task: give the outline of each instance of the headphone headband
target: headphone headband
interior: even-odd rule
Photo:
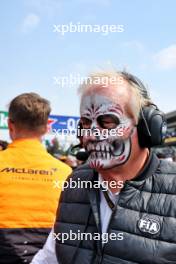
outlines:
[[[120,72],[120,74],[122,74],[125,79],[129,82],[131,82],[138,86],[142,95],[145,99],[151,100],[150,96],[146,88],[140,79],[137,77],[136,76],[124,71]]]

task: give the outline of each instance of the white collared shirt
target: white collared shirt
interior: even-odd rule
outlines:
[[[103,193],[103,191],[100,191],[100,215],[101,221],[102,233],[106,233],[110,220],[112,213],[112,211],[107,202]],[[117,203],[118,197],[119,192],[118,192],[114,194],[109,190],[107,190],[108,195],[111,201],[115,204]],[[103,179],[101,175],[99,173],[99,180],[101,184],[103,181]]]

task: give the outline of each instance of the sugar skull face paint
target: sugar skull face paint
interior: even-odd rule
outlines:
[[[91,135],[83,135],[83,142],[84,146],[89,153],[88,161],[90,166],[97,169],[106,169],[121,165],[125,163],[129,158],[131,151],[131,136],[134,129],[133,120],[127,117],[124,110],[124,107],[114,102],[108,97],[97,94],[92,95],[85,95],[82,99],[80,113],[81,111],[81,121],[83,128],[91,130]],[[108,134],[107,138],[103,137],[102,133],[105,129],[108,130]],[[93,133],[96,131],[101,131],[97,137],[97,133]],[[119,131],[122,131],[120,136]]]

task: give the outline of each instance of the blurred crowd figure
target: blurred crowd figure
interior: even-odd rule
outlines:
[[[8,146],[8,142],[6,141],[0,140],[0,151],[5,150]]]
[[[84,155],[85,151],[85,150],[81,148],[77,148],[76,152],[71,151],[74,147],[71,143],[70,147],[66,150],[64,151],[61,146],[58,139],[56,137],[51,140],[52,141],[46,140],[45,144],[48,152],[49,153],[59,160],[63,162],[69,166],[73,169],[77,168],[78,166],[82,164],[87,160],[87,156]]]
[[[159,148],[154,149],[155,152],[159,159],[164,159],[171,162],[176,162],[176,147],[174,146],[166,146],[162,148],[157,149]]]

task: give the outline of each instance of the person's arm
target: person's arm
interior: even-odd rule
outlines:
[[[38,252],[34,257],[31,263],[29,264],[59,264],[56,258],[55,247],[55,242],[53,238],[53,228],[49,235],[45,244],[43,247],[44,248],[38,251]]]

